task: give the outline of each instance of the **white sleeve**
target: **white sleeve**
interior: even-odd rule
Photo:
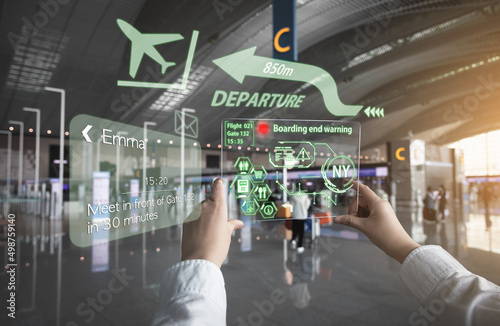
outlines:
[[[411,252],[402,265],[400,275],[402,280],[422,305],[409,316],[409,325],[432,325],[434,321],[441,320],[444,325],[500,325],[500,288],[487,280],[470,272],[466,269],[447,252],[439,246],[422,246]]]
[[[226,308],[227,308],[225,287],[222,272],[216,265],[211,262],[204,260],[188,260],[179,263],[173,266],[166,271],[160,287],[158,310],[152,322],[153,326],[162,325],[226,325]]]

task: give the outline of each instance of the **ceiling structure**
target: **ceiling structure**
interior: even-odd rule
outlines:
[[[87,114],[139,126],[145,121],[157,121],[156,130],[172,134],[174,129],[174,109],[193,108],[200,122],[199,140],[202,146],[220,144],[219,126],[222,119],[240,117],[309,119],[320,120],[338,119],[326,110],[321,93],[309,84],[247,76],[241,85],[214,64],[212,60],[255,46],[259,56],[272,57],[272,9],[270,1],[233,1],[233,6],[222,14],[215,9],[212,1],[167,1],[155,0],[61,1],[47,9],[41,1],[10,0],[1,2],[0,27],[0,130],[8,130],[10,120],[24,121],[27,129],[36,125],[33,114],[22,111],[23,107],[41,108],[42,113],[41,128],[43,136],[58,137],[60,95],[44,91],[45,86],[64,88],[66,92],[66,127],[77,114]],[[388,141],[407,137],[410,130],[416,138],[439,145],[500,128],[500,111],[495,106],[500,98],[500,1],[431,0],[427,1],[297,0],[297,25],[299,62],[318,66],[329,72],[336,80],[340,98],[347,104],[381,107],[385,108],[385,118],[369,118],[362,112],[352,119],[362,122],[362,149],[368,149],[384,144]],[[167,90],[118,87],[115,81],[127,78],[130,58],[130,43],[117,26],[116,18],[126,20],[143,33],[179,33],[189,40],[194,29],[200,32],[187,90]],[[307,96],[300,109],[210,107],[215,90],[258,92],[299,93]],[[173,83],[181,78],[186,59],[187,44],[174,50],[166,45],[156,46],[162,55],[177,64],[163,76],[154,61],[145,58],[141,64],[137,79],[151,78]]]

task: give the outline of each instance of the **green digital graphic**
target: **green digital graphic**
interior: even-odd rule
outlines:
[[[273,219],[278,211],[278,210],[274,202],[267,202],[263,203],[260,209],[260,212],[263,218],[266,219]]]
[[[355,196],[354,181],[358,179],[359,161],[353,158],[359,157],[360,126],[358,122],[339,121],[277,120],[230,119],[223,122],[223,136],[222,157],[231,153],[232,169],[222,173],[233,177],[229,190],[238,201],[241,214],[248,216],[254,216],[263,220],[278,219],[276,215],[281,205],[293,213],[294,197],[310,197],[312,205],[318,205],[324,209],[330,209],[334,215],[347,213],[348,203]],[[240,145],[236,147],[229,144],[226,140],[234,135],[228,131],[240,131],[253,125],[253,137],[243,137]],[[284,203],[276,198],[288,198]],[[277,197],[272,194],[276,190]]]
[[[337,205],[337,198],[336,194],[343,194],[353,187],[353,182],[357,176],[357,171],[355,163],[348,157],[344,155],[337,155],[328,143],[315,143],[314,145],[308,142],[287,142],[281,141],[278,143],[291,145],[296,144],[302,147],[294,161],[295,165],[289,165],[288,168],[294,168],[303,169],[309,167],[301,164],[300,156],[308,155],[309,160],[311,155],[316,156],[316,147],[322,146],[330,152],[331,157],[327,159],[321,166],[321,176],[327,189],[333,193],[333,198],[325,191],[308,191],[301,189],[302,184],[298,183],[296,190],[291,190],[279,181],[279,175],[276,176],[276,182],[280,190],[284,191],[290,196],[299,196],[308,195],[313,197],[313,202],[315,202],[317,196],[324,196],[329,208],[332,205]],[[307,144],[312,147],[315,151],[306,152],[302,144]],[[275,165],[275,155],[269,153],[269,160],[270,164]],[[287,147],[292,149],[292,146]]]
[[[254,166],[249,157],[238,157],[233,167],[237,174],[230,185],[230,189],[236,199],[241,199],[242,201],[240,206],[242,213],[248,216],[256,215],[259,211],[264,219],[268,219],[273,218],[277,211],[276,205],[270,206],[268,201],[272,194],[272,190],[270,189],[269,185],[264,183],[268,175],[266,169],[261,165]]]
[[[244,198],[249,198],[253,190],[253,186],[254,186],[252,179],[250,175],[237,175],[233,180],[233,181],[230,186],[232,190],[233,194],[237,199]]]
[[[363,106],[350,105],[346,105],[341,102],[338,93],[337,84],[331,75],[323,69],[317,66],[263,57],[255,55],[256,47],[251,48],[238,52],[213,60],[216,65],[240,83],[243,83],[246,76],[278,79],[308,83],[317,87],[323,97],[324,103],[329,112],[336,116],[356,116],[361,110]]]
[[[254,168],[252,163],[250,159],[247,157],[239,157],[236,161],[234,165],[234,167],[237,172],[238,173],[244,175],[242,174],[248,175],[252,172]]]
[[[296,168],[305,168],[309,167],[314,163],[316,155],[316,149],[310,142],[304,141],[295,142],[283,141],[279,141],[280,146],[275,147],[273,153],[269,153],[269,161],[272,166],[276,168],[288,167],[289,168],[293,167]],[[298,152],[293,149],[293,145],[297,145],[299,148]]]
[[[266,93],[268,92],[261,93],[257,92],[251,93],[243,91],[232,91],[228,92],[221,90],[215,90],[211,104],[211,107],[218,107],[222,106],[229,107],[238,107],[269,108],[277,107],[278,108],[300,108],[302,103],[306,97],[305,95],[274,93]]]
[[[254,145],[254,121],[243,123],[236,123],[228,122],[224,123],[223,136],[224,134],[224,145],[227,146],[240,145],[245,143],[249,143],[250,147]]]
[[[195,116],[187,113],[180,110],[175,110],[175,131],[177,134],[186,136],[194,138],[198,138],[198,118]]]
[[[309,161],[311,160],[311,156],[306,152],[305,148],[301,148],[301,149],[298,154],[296,159],[301,162],[308,161]]]
[[[313,205],[316,204],[317,198],[321,196],[326,201],[328,209],[338,205],[338,196],[330,194],[326,191],[315,191],[309,192],[302,189],[302,183],[298,182],[296,190],[289,189],[282,183],[277,179],[276,181],[278,188],[284,192],[286,192],[288,196],[295,196],[299,197],[304,196],[311,196],[313,200],[312,203]],[[293,210],[293,206],[292,207]]]
[[[255,187],[253,191],[254,197],[259,201],[267,201],[271,195],[272,193],[271,189],[270,188],[267,184],[260,184],[256,186]]]
[[[264,182],[267,177],[268,174],[264,166],[260,165],[255,165],[253,169],[252,175],[252,179],[253,179],[255,183]]]
[[[247,200],[243,200],[241,205],[241,209],[244,214],[248,216],[256,215],[260,207],[258,202],[254,199],[245,199]]]
[[[348,157],[344,155],[339,155],[327,160],[321,167],[321,174],[325,182],[326,187],[335,193],[342,194],[346,192],[352,188],[356,175],[356,167],[353,161]],[[343,180],[347,179],[348,181],[340,188],[335,185],[331,180],[329,174],[330,169],[331,171],[331,178],[343,179]],[[345,160],[348,163],[344,163]]]
[[[384,108],[381,108],[369,107],[365,109],[364,112],[367,116],[367,117],[371,117],[376,118],[374,117],[380,118],[380,117],[384,118],[385,116],[385,112]]]
[[[179,34],[163,33],[154,33],[145,34],[141,33],[131,25],[123,20],[117,18],[117,23],[120,29],[131,42],[131,50],[129,71],[129,75],[133,78],[135,78],[141,62],[145,53],[160,65],[163,75],[169,67],[177,63],[166,61],[154,46],[181,40],[185,38]],[[120,86],[133,87],[175,89],[184,89],[186,88],[190,73],[199,32],[193,31],[187,57],[181,84],[139,81],[118,80],[116,85]]]

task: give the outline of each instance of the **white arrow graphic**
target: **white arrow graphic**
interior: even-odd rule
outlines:
[[[89,138],[88,133],[92,127],[91,125],[87,125],[83,131],[82,130],[82,134],[85,139],[88,143],[92,143],[91,139]]]

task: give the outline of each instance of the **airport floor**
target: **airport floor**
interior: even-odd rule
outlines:
[[[320,237],[314,242],[307,240],[305,252],[299,254],[277,235],[283,232],[282,222],[248,223],[245,229],[235,233],[227,260],[222,268],[226,283],[228,307],[227,325],[407,325],[412,314],[418,310],[419,304],[399,279],[399,264],[387,256],[367,240],[365,236],[350,228],[334,225],[322,227]],[[180,227],[164,229],[111,242],[107,246],[96,248],[78,248],[68,240],[67,224],[60,221],[37,218],[27,213],[18,212],[18,242],[17,317],[13,323],[4,313],[0,315],[0,325],[149,325],[157,307],[157,296],[163,272],[180,259]],[[431,223],[422,221],[421,208],[398,205],[397,213],[403,225],[420,244],[440,244],[473,272],[500,284],[500,215],[497,211],[491,216],[493,223],[491,230],[485,231],[484,210],[477,206],[470,214],[461,215],[450,208],[444,223]],[[120,292],[107,296],[109,285],[117,280],[123,285]],[[7,275],[3,271],[0,275],[2,286],[2,298],[7,297]],[[2,264],[7,264],[7,246],[2,242]]]

